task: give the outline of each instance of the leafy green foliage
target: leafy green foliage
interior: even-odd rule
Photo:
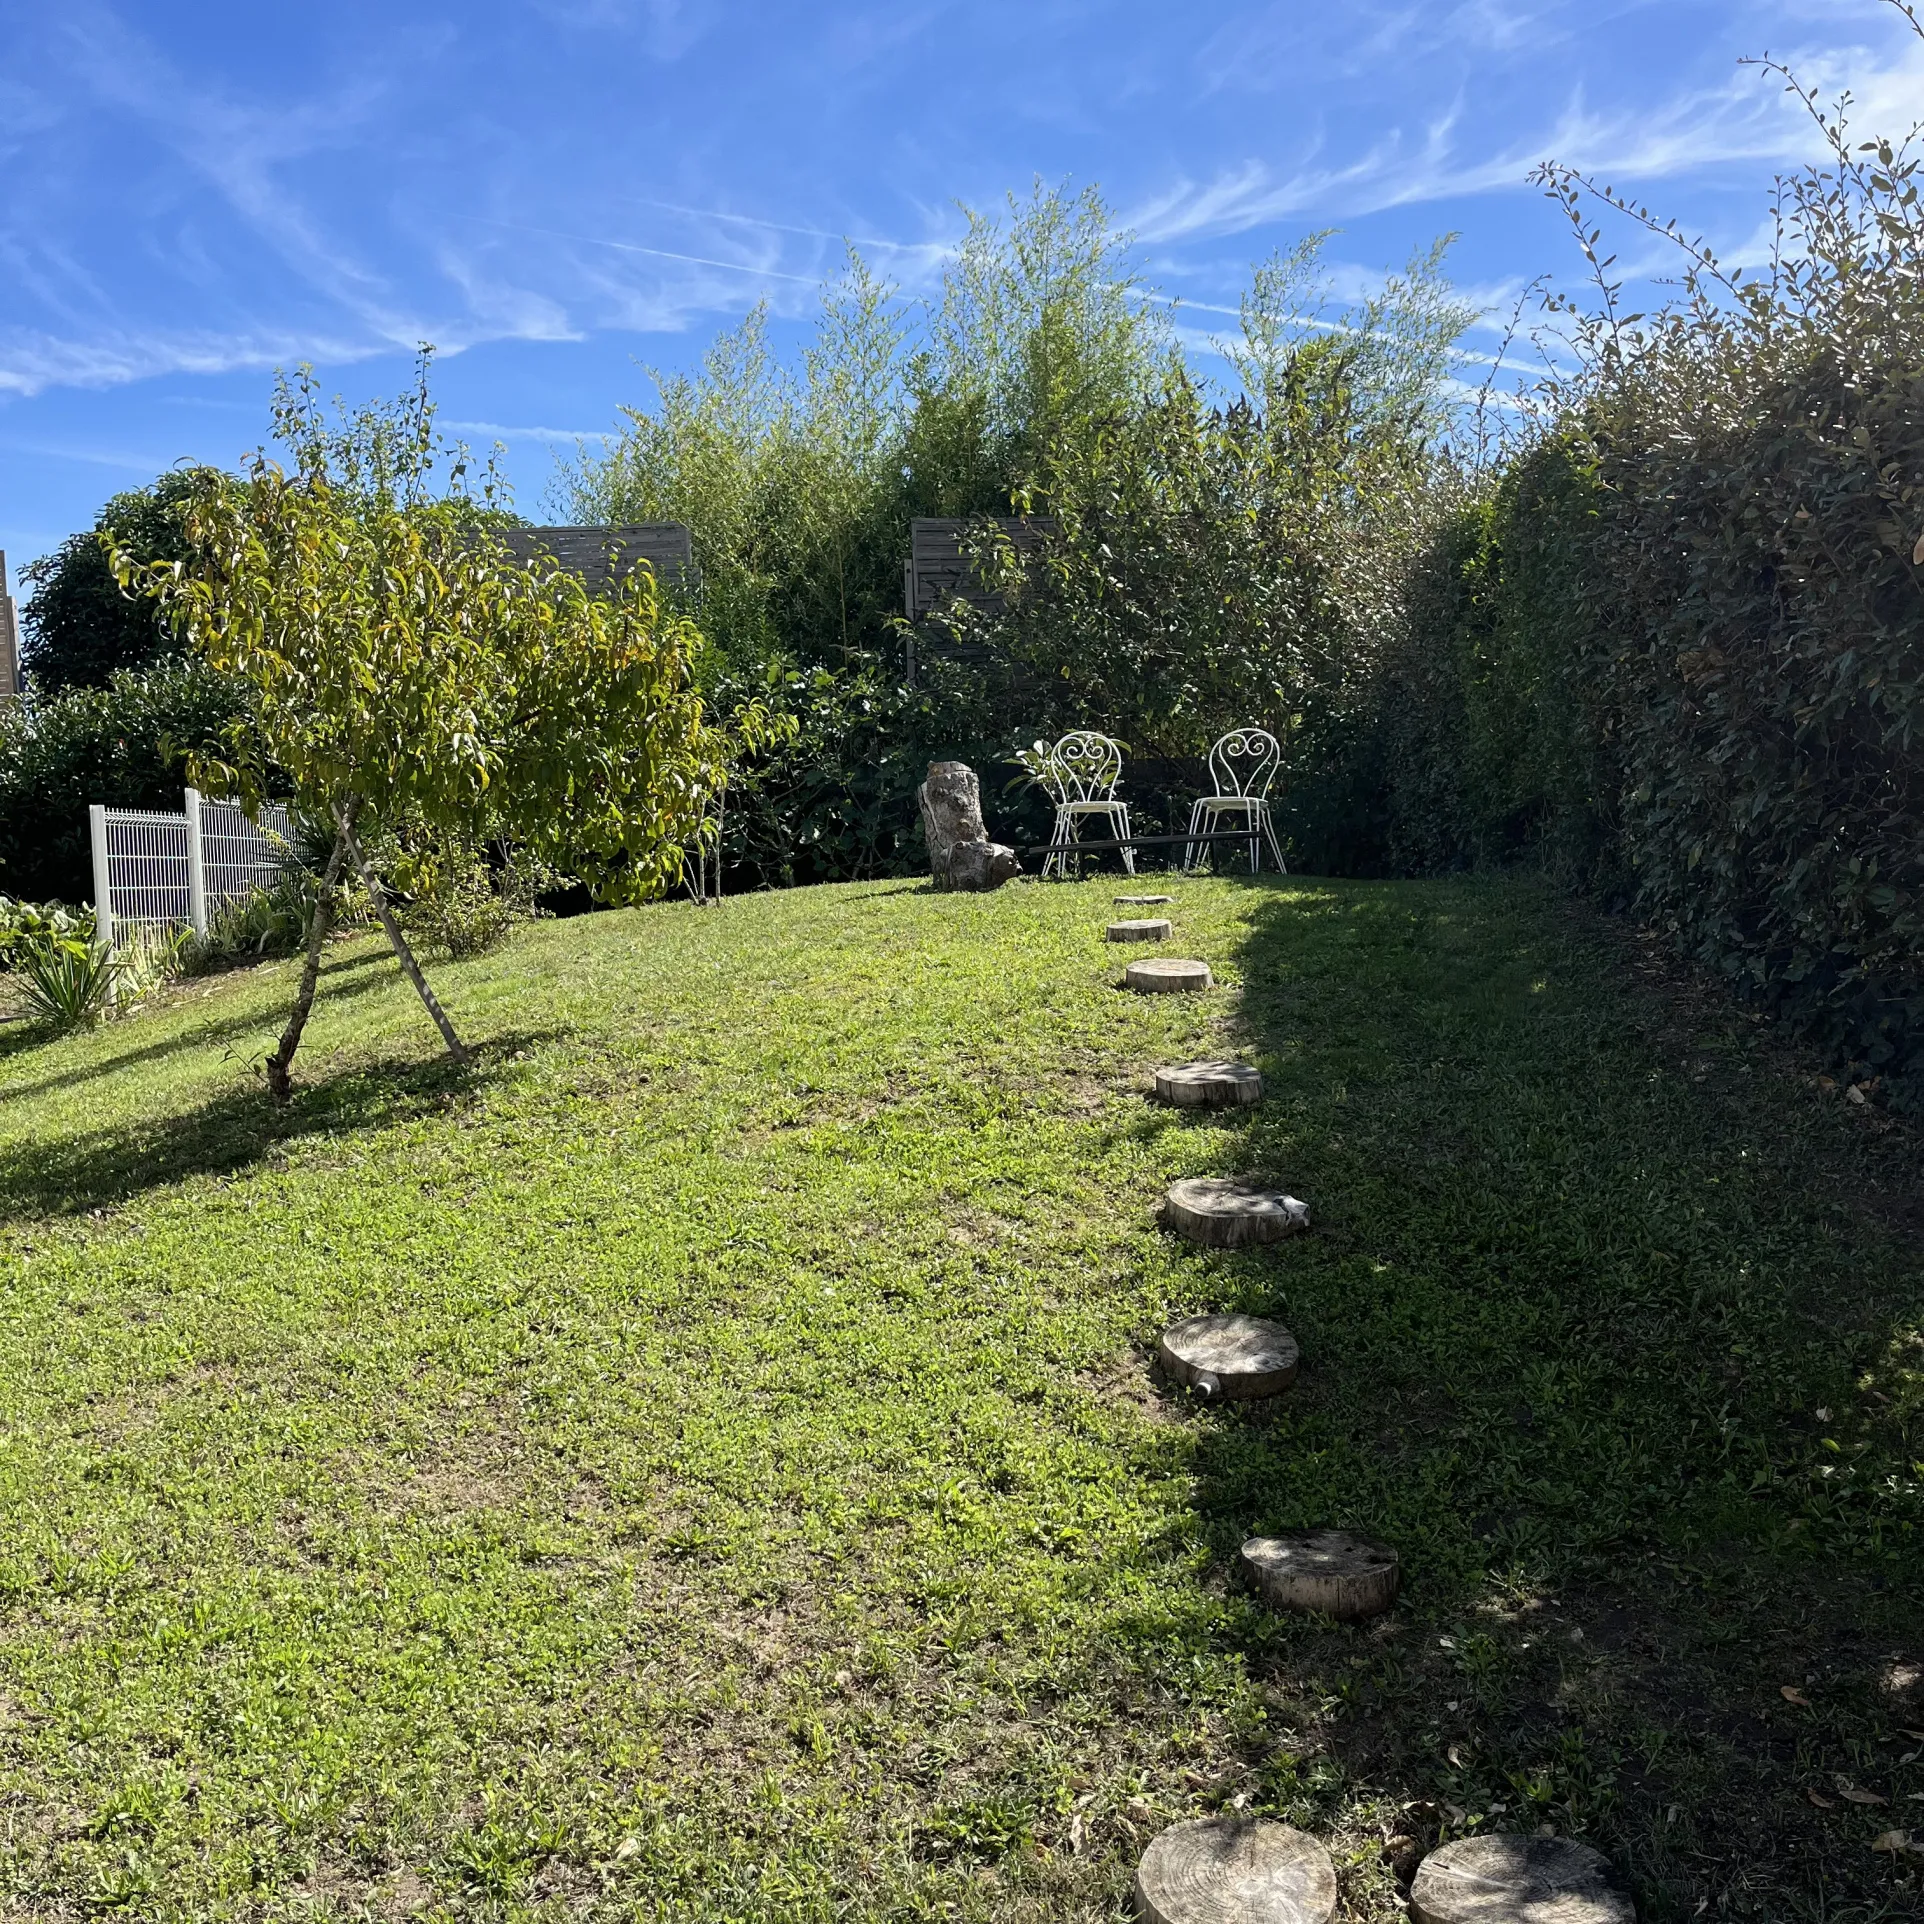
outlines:
[[[717,342],[700,376],[658,380],[658,403],[570,478],[569,509],[580,520],[675,518],[690,524],[703,577],[694,606],[717,645],[705,672],[711,689],[754,687],[793,704],[794,738],[744,765],[731,799],[726,860],[746,880],[827,878],[915,864],[914,789],[936,754],[960,754],[995,793],[1015,744],[1074,725],[1098,725],[1128,742],[1134,761],[1199,779],[1198,752],[1228,726],[1267,721],[1293,748],[1292,825],[1299,848],[1331,866],[1369,860],[1367,745],[1374,670],[1400,589],[1400,567],[1429,524],[1457,416],[1447,374],[1467,313],[1449,294],[1439,246],[1357,307],[1334,302],[1313,241],[1258,270],[1244,304],[1240,402],[1209,393],[1187,369],[1134,251],[1093,191],[1073,197],[1041,188],[999,220],[975,214],[937,294],[918,308],[898,302],[857,257],[825,299],[816,340],[793,375],[771,360],[761,311]],[[976,559],[1012,600],[1008,615],[960,607],[921,638],[921,691],[898,689],[903,564],[912,516],[988,517],[1015,510],[1054,525],[1044,562],[1029,571],[984,528]]]
[[[1056,441],[1018,504],[1049,519],[1052,531],[1033,560],[992,530],[979,543],[983,566],[1004,593],[1004,607],[954,606],[949,629],[1025,671],[1031,716],[1051,728],[1091,724],[1124,740],[1138,757],[1198,761],[1215,737],[1239,725],[1266,725],[1283,743],[1296,794],[1280,804],[1297,850],[1319,868],[1354,868],[1368,858],[1359,804],[1374,775],[1367,759],[1381,657],[1409,561],[1448,495],[1448,353],[1471,316],[1450,298],[1438,251],[1420,258],[1367,306],[1329,318],[1312,245],[1260,271],[1245,305],[1239,364],[1246,396],[1224,407],[1178,362],[1135,407]]]
[[[0,895],[0,972],[13,978],[27,1019],[52,1033],[64,1033],[97,1020],[110,1006],[119,973],[111,950],[97,938],[92,911],[72,911],[55,904],[39,905]]]
[[[190,973],[205,973],[266,957],[296,954],[305,940],[318,876],[292,865],[273,884],[257,886],[210,907],[206,937],[193,939],[183,950],[183,967]]]
[[[40,697],[54,696],[73,688],[106,688],[120,672],[137,671],[174,649],[174,642],[152,601],[124,594],[109,565],[105,543],[116,543],[146,563],[180,559],[188,547],[180,510],[196,486],[192,474],[178,471],[163,475],[150,486],[117,494],[104,505],[91,530],[70,535],[24,572],[32,591],[24,604],[23,666]]]
[[[87,809],[93,804],[179,812],[195,756],[214,753],[247,710],[246,692],[230,678],[193,659],[169,658],[139,670],[117,670],[104,688],[77,687],[50,699],[33,690],[20,702],[0,703],[0,886],[27,897],[79,903],[92,897]]]
[[[401,919],[410,936],[456,960],[487,952],[501,942],[515,925],[541,916],[538,897],[568,879],[528,859],[522,850],[490,851],[470,843],[441,843],[432,850],[432,860],[414,859],[407,865],[411,894]]]
[[[1518,462],[1491,501],[1451,528],[1430,563],[1428,597],[1403,667],[1396,807],[1399,852],[1425,866],[1534,845],[1648,918],[1729,983],[1818,1035],[1854,1078],[1892,1077],[1899,1100],[1919,1100],[1924,1039],[1924,416],[1924,294],[1912,269],[1920,239],[1917,155],[1884,142],[1859,143],[1806,95],[1831,159],[1784,182],[1778,255],[1758,276],[1735,276],[1640,207],[1557,169],[1545,174],[1598,273],[1595,304],[1571,319],[1578,369],[1549,392],[1557,431]],[[1678,242],[1686,269],[1678,299],[1654,317],[1624,315],[1587,208],[1596,205]]]
[[[393,836],[415,856],[501,840],[540,865],[568,869],[613,898],[641,899],[674,879],[719,779],[688,668],[701,639],[687,619],[664,613],[651,574],[639,572],[611,600],[594,599],[574,574],[520,567],[501,541],[490,476],[477,498],[465,490],[466,457],[437,439],[424,348],[414,391],[399,402],[331,420],[306,375],[276,393],[276,436],[295,458],[291,474],[258,453],[244,480],[205,470],[181,510],[193,554],[189,563],[146,563],[125,547],[113,551],[117,578],[157,599],[184,645],[251,694],[251,713],[229,731],[223,752],[193,761],[206,786],[258,805],[277,770],[306,818],[335,826],[335,851],[310,919],[309,966],[268,1080],[282,1094],[313,991],[335,874],[346,861],[358,867],[401,963],[456,1056],[462,1045],[421,973],[364,852],[362,837]],[[752,708],[735,718],[737,733],[752,744],[762,717]]]

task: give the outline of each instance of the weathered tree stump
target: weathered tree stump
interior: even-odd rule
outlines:
[[[1166,894],[1147,894],[1143,895],[1120,895],[1112,898],[1117,906],[1161,906],[1171,904],[1175,898]]]
[[[1294,1336],[1278,1322],[1240,1314],[1226,1313],[1195,1316],[1173,1325],[1159,1340],[1159,1357],[1168,1374],[1206,1396],[1238,1401],[1269,1396],[1290,1388],[1298,1374],[1300,1351]]]
[[[1261,1100],[1263,1090],[1260,1072],[1250,1066],[1224,1060],[1209,1060],[1159,1068],[1155,1072],[1155,1093],[1158,1099],[1173,1106],[1233,1106],[1253,1104]]]
[[[1264,1190],[1245,1183],[1219,1178],[1188,1178],[1173,1184],[1166,1193],[1162,1212],[1166,1223],[1191,1241],[1218,1248],[1277,1241],[1309,1227],[1308,1205],[1279,1191]]]
[[[1417,1924],[1532,1924],[1635,1924],[1634,1903],[1617,1886],[1607,1860],[1597,1851],[1567,1838],[1530,1835],[1485,1834],[1454,1840],[1427,1855],[1417,1870],[1410,1895],[1410,1912]]]
[[[1020,865],[1012,848],[990,841],[981,814],[978,779],[966,763],[934,762],[917,794],[935,887],[941,891],[989,891],[1016,875]]]
[[[1393,1603],[1401,1581],[1397,1554],[1386,1546],[1343,1532],[1323,1529],[1290,1533],[1279,1538],[1250,1538],[1242,1545],[1241,1558],[1266,1603],[1275,1609],[1325,1614],[1346,1622],[1379,1614]]]
[[[1173,925],[1168,919],[1122,920],[1110,923],[1106,928],[1107,939],[1112,942],[1158,941],[1166,939],[1172,932]]]
[[[1138,1918],[1145,1924],[1330,1924],[1338,1903],[1338,1884],[1329,1852],[1314,1837],[1272,1820],[1249,1818],[1210,1818],[1178,1824],[1161,1832],[1147,1847],[1136,1874],[1134,1894]]]
[[[1130,963],[1125,972],[1126,987],[1141,993],[1176,993],[1205,991],[1213,986],[1213,977],[1207,964],[1200,961],[1157,958]]]

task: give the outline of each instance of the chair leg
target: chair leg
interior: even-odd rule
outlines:
[[[1126,872],[1133,877],[1136,873],[1134,848],[1130,845],[1131,834],[1127,804],[1118,804],[1115,811],[1120,823],[1118,837],[1124,844],[1121,852]]]
[[[1273,818],[1266,802],[1261,811],[1262,827],[1267,836],[1278,874],[1286,876],[1288,872],[1273,825]]]
[[[1059,805],[1056,811],[1050,842],[1041,873],[1042,879],[1048,879],[1053,867],[1059,878],[1067,879],[1067,857],[1064,851],[1068,840],[1069,819],[1065,810]]]
[[[1182,865],[1184,873],[1193,873],[1196,867],[1198,843],[1195,839],[1201,832],[1204,815],[1204,803],[1199,799],[1193,803],[1186,831],[1188,838],[1184,844]]]

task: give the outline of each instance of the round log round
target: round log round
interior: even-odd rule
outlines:
[[[1248,1065],[1225,1060],[1208,1060],[1163,1067],[1155,1070],[1155,1093],[1158,1099],[1173,1106],[1233,1106],[1254,1104],[1262,1099],[1263,1089],[1260,1071]]]
[[[1176,1182],[1166,1193],[1163,1210],[1165,1223],[1189,1240],[1216,1248],[1278,1241],[1309,1227],[1308,1205],[1293,1197],[1228,1179],[1192,1178]]]
[[[1177,993],[1206,991],[1213,986],[1213,977],[1207,964],[1196,960],[1168,958],[1155,958],[1130,963],[1125,972],[1125,986],[1140,993]]]
[[[1167,919],[1121,920],[1107,924],[1107,939],[1112,942],[1160,941],[1168,938],[1174,925]]]
[[[1166,894],[1147,894],[1145,895],[1120,895],[1113,898],[1115,905],[1140,907],[1172,905],[1174,897]]]
[[[1291,1332],[1275,1321],[1240,1314],[1224,1313],[1195,1316],[1173,1325],[1160,1339],[1159,1357],[1169,1376],[1209,1397],[1236,1400],[1260,1398],[1280,1393],[1295,1383],[1301,1351]]]
[[[1338,1884],[1329,1852],[1313,1837],[1270,1819],[1212,1818],[1177,1824],[1155,1836],[1142,1857],[1135,1881],[1136,1915],[1146,1924],[1331,1924],[1338,1902]]]
[[[1607,1860],[1596,1851],[1567,1838],[1532,1835],[1485,1834],[1458,1839],[1428,1854],[1417,1870],[1410,1896],[1410,1913],[1416,1924],[1510,1924],[1527,1919],[1532,1924],[1635,1924],[1634,1903],[1617,1887]]]
[[[1379,1614],[1393,1603],[1401,1581],[1397,1554],[1386,1546],[1342,1532],[1322,1529],[1249,1539],[1242,1545],[1241,1558],[1266,1603],[1278,1610],[1321,1613],[1342,1621],[1355,1621]]]

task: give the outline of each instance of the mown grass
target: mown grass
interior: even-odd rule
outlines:
[[[1751,1025],[1640,971],[1636,946],[1524,882],[1394,885],[1180,882],[1176,950],[1211,959],[1224,987],[1202,1000],[1121,995],[1104,881],[955,899],[892,883],[546,924],[437,979],[481,1051],[466,1074],[435,1063],[423,1017],[369,942],[334,952],[296,1104],[275,1112],[252,1079],[289,980],[279,967],[189,986],[135,1020],[58,1044],[0,1046],[0,1916],[190,1918],[1105,1919],[1124,1915],[1133,1858],[1160,1823],[1222,1806],[1278,1812],[1331,1842],[1352,1920],[1399,1916],[1399,1875],[1442,1833],[1551,1824],[1610,1852],[1651,1920],[1728,1917],[1862,1924],[1918,1914],[1920,1857],[1870,1849],[1882,1831],[1924,1827],[1919,1523],[1920,1287],[1913,1138],[1814,1086]],[[1246,1532],[1327,1521],[1395,1541],[1408,1581],[1395,1614],[1363,1630],[1266,1618],[1232,1580]],[[1275,1407],[1207,1410],[1159,1385],[1147,1358],[1167,1317],[1220,1304],[1278,1312],[1303,1343],[1303,1380]],[[1313,1205],[1313,1233],[1278,1250],[1200,1254],[1154,1227],[1167,1180],[1212,1171],[1278,1176]],[[1142,1096],[1155,1062],[1237,1050],[1264,1067],[1266,1104],[1231,1118],[1162,1113]]]

